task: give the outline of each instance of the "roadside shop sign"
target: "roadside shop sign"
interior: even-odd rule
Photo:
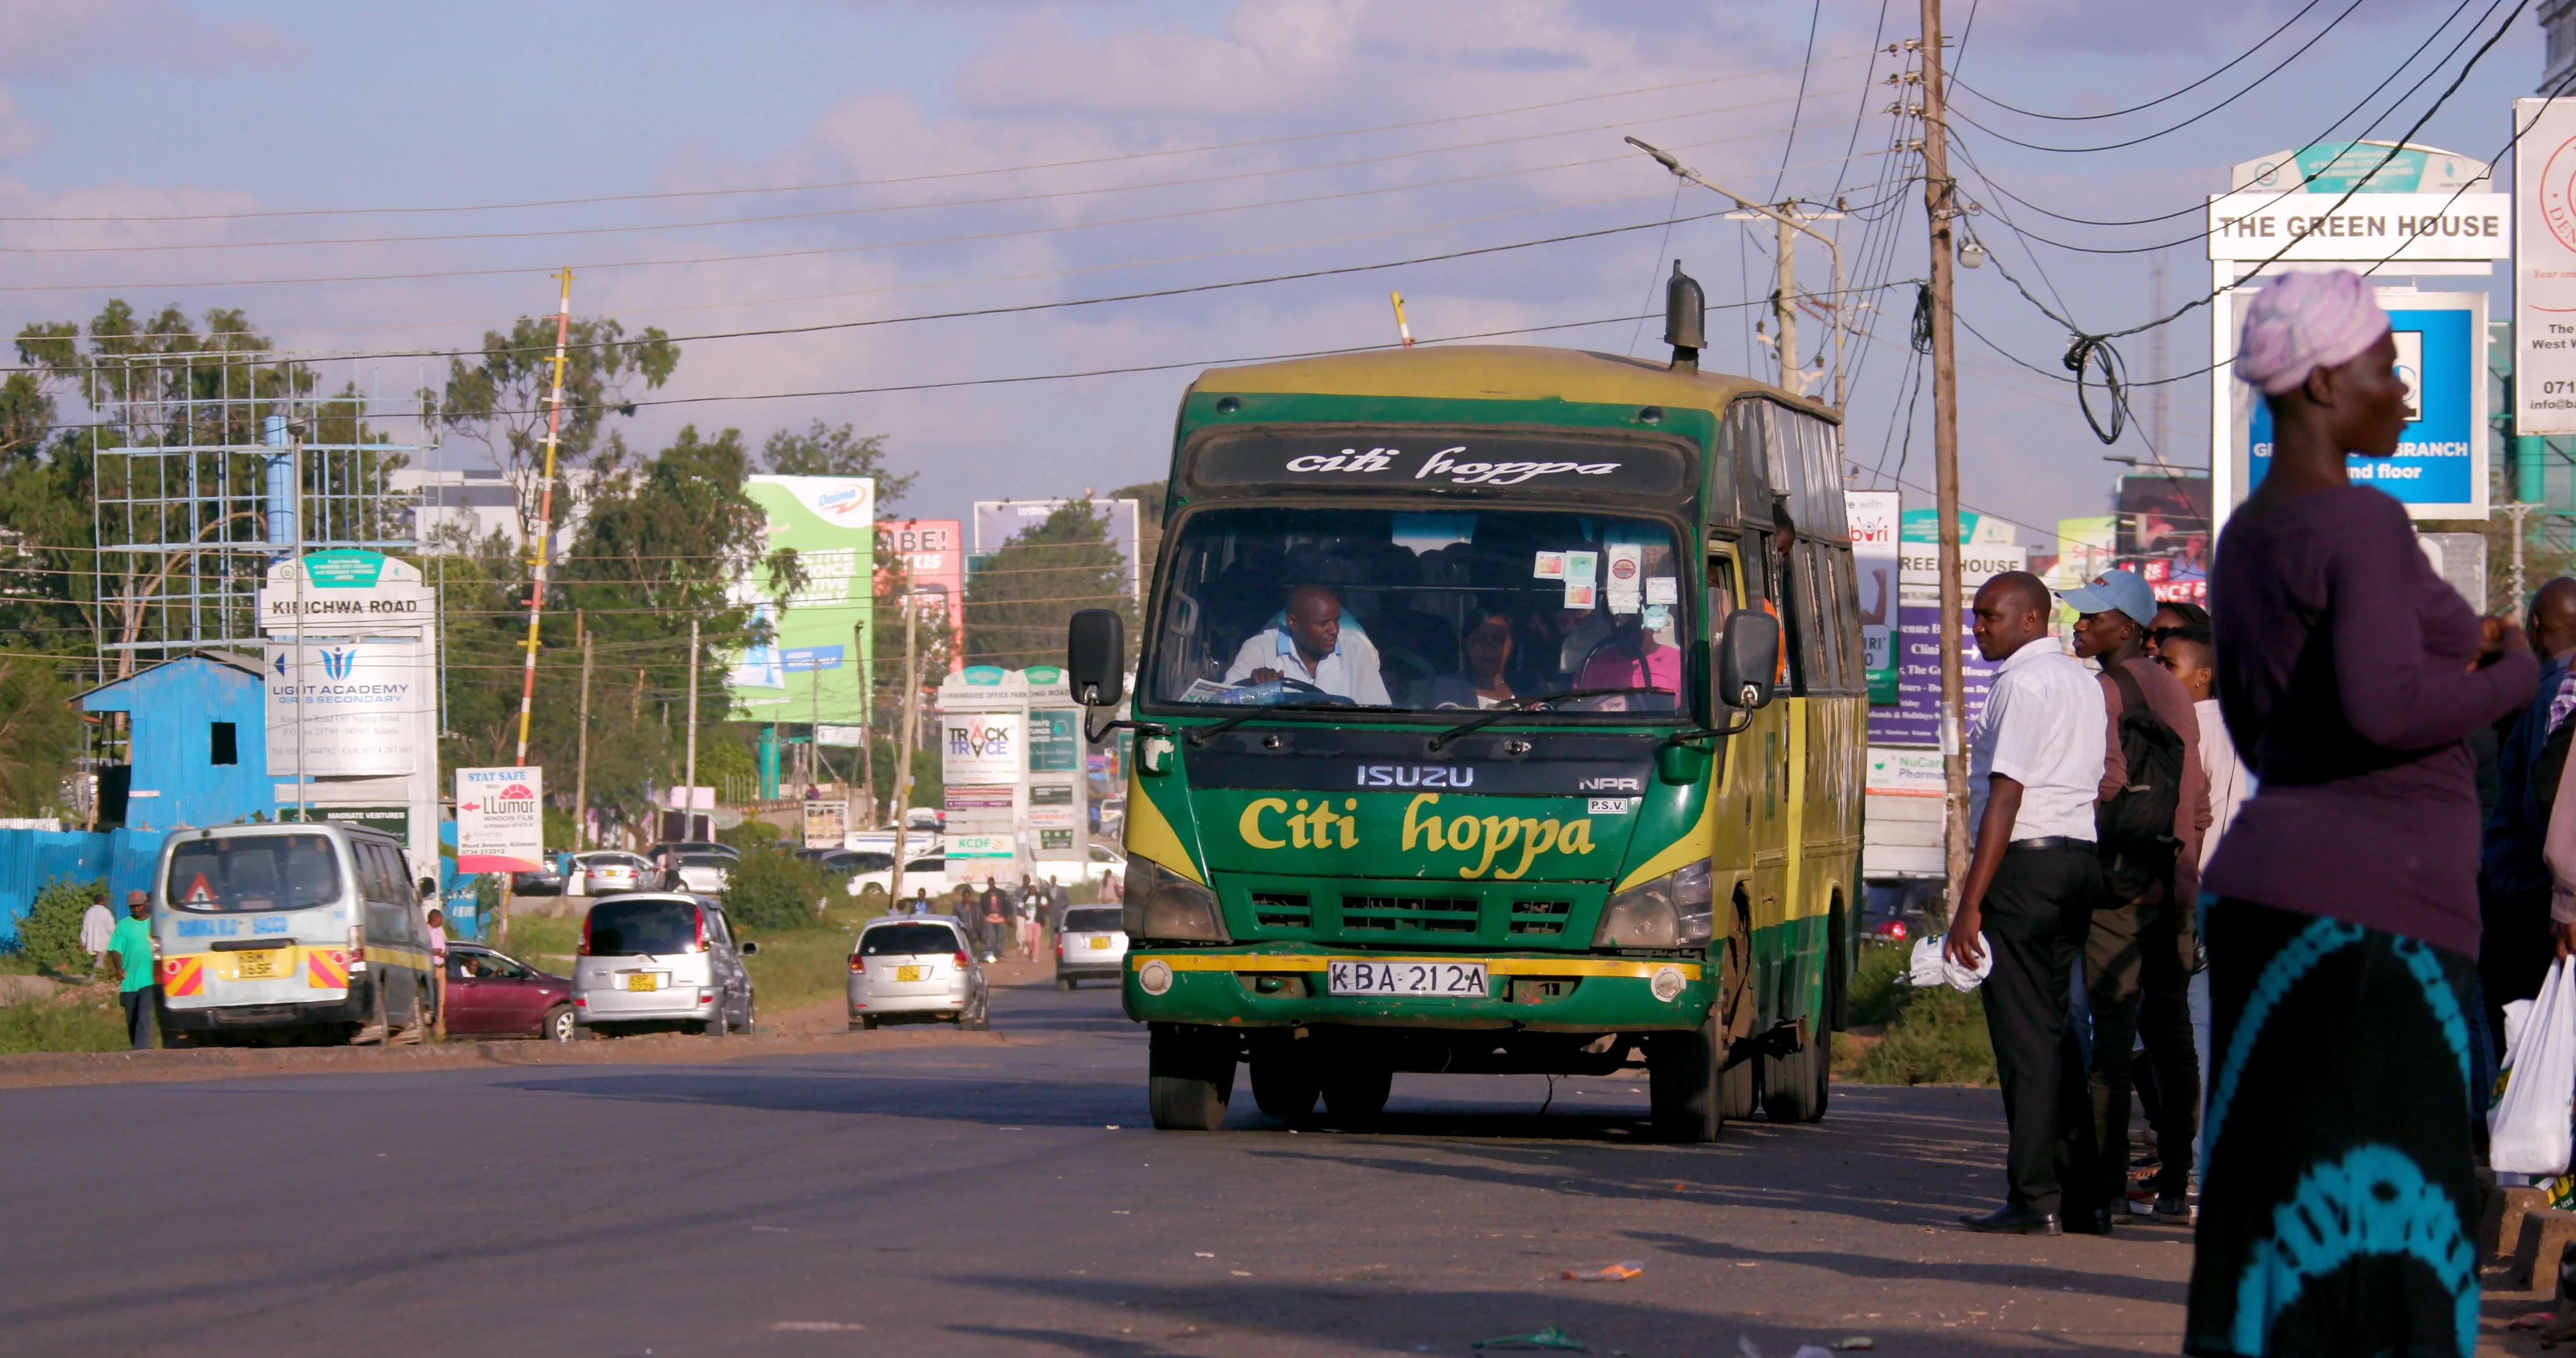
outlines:
[[[1868,696],[1871,706],[1892,706],[1899,700],[1895,652],[1896,602],[1900,563],[1899,546],[1900,494],[1893,491],[1846,491],[1845,498],[1847,522],[1852,539]]]
[[[1018,713],[963,713],[941,715],[943,781],[952,784],[1015,784],[1021,780],[1026,718]]]
[[[1015,838],[1009,834],[976,834],[962,835],[952,834],[947,838],[944,855],[948,860],[969,859],[1010,859],[1016,856]]]
[[[2487,468],[2486,293],[2420,293],[2408,288],[2379,288],[2379,302],[2389,313],[2398,352],[2397,372],[2408,388],[2407,420],[2395,452],[2385,457],[2350,455],[2347,461],[2351,482],[2387,491],[2418,518],[2487,518],[2489,497]],[[2268,472],[2274,443],[2269,405],[2248,393],[2243,403],[2245,487],[2249,495]]]
[[[2515,379],[2512,383],[2515,434],[2526,436],[2576,433],[2576,99],[2520,99],[2515,101],[2514,286]]]
[[[457,865],[459,872],[515,872],[536,870],[543,862],[542,771],[538,766],[456,769]]]

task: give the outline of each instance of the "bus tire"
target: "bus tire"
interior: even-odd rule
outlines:
[[[1827,1038],[1818,1032],[1789,1055],[1763,1058],[1763,1107],[1767,1119],[1779,1123],[1815,1123],[1825,1115],[1830,1086],[1830,1061],[1826,1058]]]
[[[1657,1140],[1679,1144],[1699,1144],[1719,1140],[1726,1117],[1720,1086],[1725,1047],[1717,1016],[1713,1013],[1697,1030],[1650,1033],[1646,1042],[1652,1130]]]
[[[1149,1109],[1154,1127],[1164,1130],[1214,1130],[1222,1124],[1234,1083],[1235,1066],[1230,1034],[1193,1025],[1155,1024],[1149,1032]]]
[[[1321,1096],[1328,1112],[1337,1119],[1362,1121],[1373,1120],[1382,1113],[1391,1095],[1392,1070],[1383,1068],[1344,1068],[1325,1074],[1319,1082]]]
[[[1761,1107],[1759,1072],[1763,1063],[1759,1058],[1748,1056],[1722,1072],[1719,1078],[1721,1115],[1728,1121],[1750,1121]]]

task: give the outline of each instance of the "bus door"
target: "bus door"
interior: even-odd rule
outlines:
[[[1791,946],[1785,925],[1790,921],[1797,860],[1794,853],[1796,769],[1793,759],[1800,704],[1791,696],[1755,712],[1747,730],[1730,741],[1731,781],[1743,803],[1739,815],[1746,830],[1751,869],[1748,898],[1752,938],[1752,981],[1758,1025],[1766,1028],[1776,1019],[1781,969]],[[1789,624],[1791,600],[1784,598],[1771,533],[1747,533],[1739,542],[1746,606],[1763,608]],[[1791,670],[1784,693],[1795,693],[1794,630],[1784,635],[1783,663]]]

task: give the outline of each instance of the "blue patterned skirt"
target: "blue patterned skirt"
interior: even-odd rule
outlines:
[[[2205,923],[2213,1018],[2203,1186],[2189,1299],[2185,1351],[2203,1355],[2468,1355],[2474,1352],[2479,1305],[2473,1240],[2482,1200],[2473,1168],[2474,961],[2420,942],[2346,922],[2226,898],[2210,906]]]

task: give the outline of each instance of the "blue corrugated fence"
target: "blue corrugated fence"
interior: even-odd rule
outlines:
[[[147,889],[166,832],[120,830],[104,833],[0,828],[0,947],[16,941],[18,917],[28,911],[45,884],[59,877],[82,881],[108,879],[111,904],[120,900],[129,889]]]

